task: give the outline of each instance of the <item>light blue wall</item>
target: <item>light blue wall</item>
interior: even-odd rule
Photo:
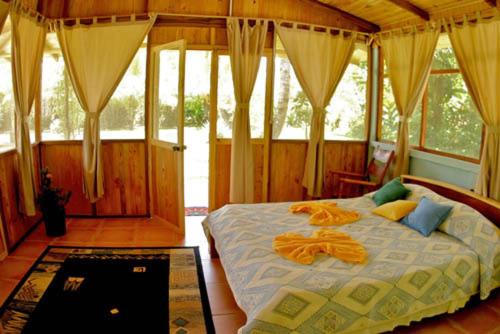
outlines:
[[[472,163],[429,153],[416,150],[410,150],[410,174],[438,180],[453,184],[469,189],[474,188],[476,178],[479,171],[479,165]],[[380,145],[387,148],[393,148],[394,145],[376,142],[377,114],[377,104],[378,82],[377,78],[378,70],[378,49],[374,48],[372,55],[373,81],[372,86],[372,100],[370,141],[372,146]]]

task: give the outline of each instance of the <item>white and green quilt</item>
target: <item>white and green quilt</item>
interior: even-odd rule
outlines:
[[[363,216],[359,221],[338,228],[362,243],[368,252],[368,260],[363,264],[348,264],[331,257],[319,255],[312,265],[301,265],[282,258],[272,250],[272,240],[276,235],[292,231],[308,235],[317,228],[308,224],[308,215],[287,213],[290,203],[274,203],[243,205],[228,205],[210,214],[203,223],[214,239],[229,283],[238,304],[247,316],[247,322],[239,333],[370,333],[386,331],[400,325],[407,325],[412,321],[442,313],[452,312],[465,305],[470,296],[479,293],[483,300],[492,290],[500,285],[500,254],[499,229],[470,207],[444,198],[423,187],[408,184],[412,191],[408,199],[417,201],[424,195],[436,201],[455,205],[452,213],[442,226],[428,238],[403,225],[372,214],[371,211],[375,206],[369,195],[353,199],[335,200],[340,207],[357,211]]]

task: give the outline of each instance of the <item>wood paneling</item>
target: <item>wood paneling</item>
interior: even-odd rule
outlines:
[[[7,242],[7,246],[10,250],[18,241],[22,239],[31,228],[40,218],[40,215],[37,211],[37,215],[33,217],[25,217],[19,213],[19,189],[18,166],[18,159],[15,151],[11,151],[0,155],[0,201],[2,220]],[[37,168],[38,152],[37,146],[34,146],[34,153],[35,168]],[[35,177],[36,181],[38,186],[38,177]]]
[[[276,141],[272,142],[271,157],[270,202],[291,201],[299,201],[304,199],[303,195],[304,191],[302,185],[305,161],[307,150],[307,142],[303,141]],[[325,184],[322,198],[327,198],[332,197],[332,194],[336,192],[337,180],[331,180],[329,171],[340,170],[354,172],[363,172],[366,165],[366,154],[367,144],[363,142],[325,142]]]
[[[338,177],[332,177],[331,171],[345,171],[359,173],[364,173],[366,166],[366,158],[368,146],[365,142],[325,142],[325,186],[323,192],[323,198],[330,198],[338,192]],[[355,191],[360,189],[347,189],[346,187],[347,193],[355,193]]]
[[[215,187],[216,191],[214,208],[217,209],[229,203],[230,175],[231,147],[230,143],[218,142],[216,146],[216,168],[215,173],[216,183]],[[262,202],[262,187],[263,165],[263,143],[253,143],[254,159],[254,202]]]
[[[274,141],[271,146],[269,198],[269,202],[294,201],[298,201],[303,199],[303,191],[302,182],[304,171],[304,165],[307,149],[307,142],[303,141]]]
[[[233,11],[232,15],[237,16],[255,17],[280,19],[338,27],[356,30],[367,30],[360,26],[354,22],[347,19],[340,14],[326,8],[320,4],[315,4],[314,2],[303,0],[235,0],[233,3]]]
[[[152,196],[152,214],[165,220],[177,227],[181,230],[178,214],[179,210],[178,191],[179,184],[178,175],[178,163],[176,155],[172,150],[164,147],[152,145],[151,149],[152,179],[152,186],[151,190]]]
[[[229,4],[230,0],[160,0],[149,0],[148,10],[150,11],[163,12],[175,14],[190,14],[205,15],[224,16],[229,14]]]
[[[87,17],[113,15],[125,15],[135,13],[147,13],[147,0],[73,0],[39,0],[38,9],[46,16],[51,18],[62,17]],[[156,2],[155,0],[150,2]]]
[[[120,142],[107,142],[103,143],[104,182],[105,194],[103,198],[96,203],[97,207],[97,215],[147,215],[146,190],[146,176],[145,153],[145,146],[144,142]]]
[[[104,178],[105,196],[96,203],[97,216],[112,215],[147,215],[146,190],[145,145],[142,141],[106,141],[102,143],[104,170]],[[83,192],[82,147],[80,142],[54,142],[45,144],[41,143],[42,164],[50,169],[54,176],[54,185],[72,191],[72,196],[67,208],[67,215],[93,215],[92,205],[86,198]]]
[[[66,208],[67,215],[92,215],[92,207],[90,203],[86,198],[83,192],[82,146],[80,142],[62,142],[60,143],[41,144],[42,167],[48,167],[53,175],[53,181],[56,186],[72,192],[71,198]]]

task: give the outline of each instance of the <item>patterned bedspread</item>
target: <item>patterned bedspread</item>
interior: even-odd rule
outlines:
[[[293,231],[308,235],[317,228],[308,224],[308,215],[296,215],[288,213],[289,203],[273,203],[246,205],[228,205],[210,214],[203,223],[213,236],[229,283],[238,304],[247,315],[247,322],[240,333],[323,333],[380,332],[390,330],[398,325],[407,325],[411,321],[446,312],[453,312],[464,305],[471,295],[481,292],[481,297],[486,298],[491,290],[499,286],[500,249],[498,229],[473,209],[455,202],[453,212],[441,229],[427,238],[403,225],[372,214],[370,210],[376,206],[368,195],[354,199],[336,200],[339,206],[360,212],[363,218],[357,222],[337,228],[362,243],[368,251],[368,260],[363,264],[348,264],[334,258],[320,255],[312,265],[300,265],[280,257],[272,250],[272,239],[278,234]],[[409,199],[416,200],[423,195],[445,202],[450,201],[422,187],[409,184],[413,191]]]

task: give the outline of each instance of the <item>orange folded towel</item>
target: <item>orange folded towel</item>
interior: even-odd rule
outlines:
[[[323,226],[341,225],[351,223],[359,220],[360,216],[357,212],[349,211],[339,208],[335,202],[302,202],[300,203],[292,204],[289,209],[290,212],[295,213],[307,213],[311,214],[309,223],[312,225]]]
[[[273,241],[273,249],[279,254],[290,260],[303,264],[311,264],[314,260],[315,255],[319,252],[325,253],[331,256],[336,257],[346,262],[357,263],[361,263],[367,258],[367,253],[364,247],[359,243],[351,238],[348,234],[331,229],[321,229],[313,232],[311,237],[306,237],[297,233],[286,233],[276,236]]]

